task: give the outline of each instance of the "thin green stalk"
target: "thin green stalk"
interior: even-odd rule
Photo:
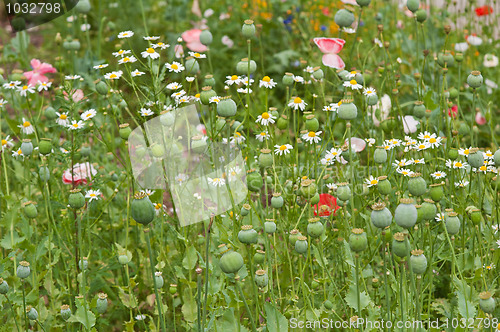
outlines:
[[[16,327],[17,331],[19,332],[20,331],[16,317],[16,315],[12,304],[6,294],[3,295],[6,297],[6,298],[11,310]]]
[[[154,256],[151,248],[149,232],[151,231],[148,229],[144,229],[148,251],[150,263],[151,272],[153,285],[154,285],[154,289],[156,298],[156,303],[158,311],[160,323],[161,331],[164,332],[166,331],[164,322],[163,317],[163,310],[158,291],[155,280],[155,271]]]
[[[252,327],[252,331],[255,332],[257,331],[256,328],[252,314],[250,309],[245,298],[239,282],[239,280],[235,280],[235,283],[237,287],[242,300],[245,306],[247,312],[249,316],[250,322]]]

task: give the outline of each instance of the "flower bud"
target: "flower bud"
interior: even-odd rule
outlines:
[[[187,75],[193,75],[197,74],[200,70],[200,68],[199,64],[196,59],[192,57],[187,57],[186,60],[185,64],[186,72]]]
[[[414,104],[413,111],[413,115],[419,119],[425,116],[426,108],[423,102],[421,101],[416,101]]]
[[[426,10],[422,9],[420,9],[415,12],[416,18],[419,23],[424,23],[427,18],[427,14]]]
[[[266,219],[266,220],[264,223],[264,230],[267,234],[271,234],[275,233],[277,227],[275,221],[272,219]]]
[[[26,312],[28,319],[33,320],[37,320],[38,318],[38,313],[36,309],[31,306],[27,306],[29,307],[26,307]]]
[[[29,277],[30,273],[30,263],[26,261],[21,261],[18,266],[16,272],[17,276],[22,279]]]
[[[477,148],[473,148],[469,150],[469,153],[467,157],[468,161],[468,162],[472,167],[477,168],[478,168],[484,165],[484,154]]]
[[[394,218],[395,222],[400,226],[407,229],[412,228],[415,224],[417,220],[418,215],[417,210],[413,204],[413,200],[408,198],[402,198],[400,202],[395,211]]]
[[[372,0],[356,0],[356,3],[361,7],[365,7],[369,5],[371,1]]]
[[[307,252],[308,246],[307,237],[303,236],[298,236],[294,247],[296,252],[300,254],[303,254]]]
[[[385,203],[381,202],[372,205],[371,220],[374,226],[382,230],[391,225],[393,216],[389,209],[386,207]]]
[[[273,197],[271,199],[271,206],[276,209],[282,208],[284,204],[284,200],[280,193],[273,193]]]
[[[390,182],[387,178],[387,176],[380,176],[378,179],[379,181],[377,185],[377,189],[381,195],[389,195],[392,191],[392,186]]]
[[[436,215],[437,211],[437,208],[433,200],[429,199],[424,199],[424,204],[423,202],[421,206],[422,214],[422,219],[428,221],[433,220]]]
[[[412,250],[411,253],[412,254],[410,258],[411,266],[413,273],[418,274],[416,275],[421,275],[426,271],[427,267],[427,260],[424,254],[423,255],[423,250],[415,249],[417,250]]]
[[[304,196],[305,197],[310,198],[315,195],[317,191],[317,187],[313,180],[307,179],[301,181],[300,194]]]
[[[33,151],[33,145],[31,141],[31,139],[23,139],[22,143],[20,148],[22,153],[26,156],[30,156]]]
[[[118,259],[119,263],[122,265],[127,265],[130,261],[130,260],[127,254],[125,253],[127,252],[123,252],[119,254]]]
[[[96,309],[99,314],[104,314],[106,311],[108,306],[107,295],[108,294],[103,293],[99,293],[98,296],[98,298],[96,302]]]
[[[175,284],[170,284],[169,288],[169,292],[172,296],[173,295],[177,292],[177,285]]]
[[[23,203],[23,212],[27,218],[33,219],[37,217],[38,213],[36,206],[36,203],[31,201],[30,201]]]
[[[306,116],[305,126],[307,130],[308,131],[312,131],[316,132],[319,128],[319,122],[317,118],[312,114]]]
[[[379,164],[381,164],[386,163],[387,159],[387,153],[386,149],[382,146],[377,146],[374,152],[374,161]]]
[[[248,70],[250,73],[250,74],[254,73],[256,71],[257,67],[257,65],[255,61],[254,60],[250,60],[250,62],[247,58],[243,58],[242,60],[237,63],[236,68],[237,73],[241,75],[246,74],[248,75]]]
[[[96,84],[95,83],[95,88],[97,92],[101,95],[107,95],[108,91],[109,91],[108,86],[105,81],[98,80]]]
[[[258,287],[263,288],[267,286],[268,284],[269,279],[266,271],[261,269],[262,270],[257,270],[255,273],[255,279],[254,277],[255,282]]]
[[[217,93],[213,90],[211,86],[206,86],[202,88],[202,92],[200,94],[200,99],[201,103],[205,105],[209,105],[210,101],[211,98],[217,96]]]
[[[408,0],[406,5],[407,5],[408,10],[409,10],[414,13],[419,9],[420,4],[420,0]]]
[[[250,210],[251,210],[251,206],[248,204],[244,204],[242,207],[240,212],[241,216],[246,216],[248,215]]]
[[[238,236],[239,241],[245,244],[253,244],[257,243],[258,237],[258,233],[254,230],[252,225],[243,225],[242,227],[241,225],[241,230],[239,231]]]
[[[324,74],[323,70],[319,67],[315,67],[314,69],[313,67],[313,73],[312,75],[316,80],[320,80],[324,78]]]
[[[261,250],[257,250],[253,258],[255,263],[258,264],[262,264],[265,260],[265,252]]]
[[[295,246],[295,244],[299,236],[303,236],[302,235],[297,229],[294,229],[290,231],[289,236],[289,241],[292,246]]]
[[[479,209],[475,208],[470,210],[469,209],[470,218],[474,225],[478,225],[481,222],[482,218],[481,212]]]
[[[483,83],[483,76],[482,76],[480,71],[472,71],[470,75],[468,76],[467,80],[467,84],[472,88],[479,88]]]
[[[330,310],[333,308],[333,304],[330,300],[326,300],[323,304],[325,308],[325,309]]]
[[[147,225],[152,222],[156,214],[155,209],[149,198],[147,194],[143,192],[139,192],[134,195],[134,199],[131,204],[131,215],[134,220],[140,224]]]
[[[119,125],[119,136],[124,140],[128,140],[129,137],[132,132],[132,131],[128,123],[124,123]]]
[[[258,158],[259,164],[260,166],[265,168],[267,167],[271,167],[273,164],[274,159],[270,149],[261,149],[261,153]]]
[[[313,238],[318,238],[322,235],[324,231],[324,227],[320,220],[320,218],[312,218],[308,220],[307,233],[307,234]]]
[[[359,228],[353,228],[349,237],[349,244],[351,251],[356,252],[360,252],[366,249],[367,247],[367,236],[363,229]]]

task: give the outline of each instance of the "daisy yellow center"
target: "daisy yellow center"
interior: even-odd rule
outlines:
[[[78,124],[76,123],[75,123],[71,125],[75,128],[78,128]]]
[[[355,75],[356,73],[356,71],[351,71],[350,74]]]
[[[338,155],[338,154],[339,153],[335,152],[330,153],[335,156]]]
[[[26,85],[22,87],[23,90],[27,90],[28,89],[28,85],[27,87]]]
[[[31,126],[31,123],[28,121],[26,121],[23,123],[23,127],[26,127],[24,128],[29,127]]]
[[[200,57],[200,54],[198,53],[194,53],[195,58],[196,57]]]
[[[10,83],[9,86],[12,87],[16,85],[14,83]]]
[[[464,150],[464,154],[467,155],[469,154],[469,149],[465,149],[467,150]]]
[[[441,173],[435,173],[436,176],[441,176]]]
[[[177,70],[178,68],[177,64],[172,64],[171,67],[172,69]]]
[[[339,106],[342,105],[342,101],[339,101],[337,105]]]
[[[355,81],[354,79],[349,82],[351,85],[356,85],[357,84],[356,79]]]
[[[231,77],[231,81],[232,80],[234,81],[238,79],[238,76],[236,75],[232,75]]]
[[[155,203],[155,207],[157,210],[161,208],[161,203],[157,203],[156,205]]]
[[[419,145],[419,149],[424,149],[425,147],[425,145]]]
[[[265,119],[269,119],[270,117],[269,113],[265,112],[262,114],[262,118]]]
[[[267,134],[265,132],[261,132],[260,135],[260,136],[264,136]]]
[[[462,163],[461,162],[457,162],[455,165],[455,166],[460,167],[462,167]]]
[[[308,136],[312,138],[312,137],[316,137],[316,133],[312,131],[311,130],[308,134]]]
[[[123,59],[123,62],[127,62],[130,61],[130,58],[126,57]]]
[[[149,48],[145,51],[150,54],[156,53],[155,52],[155,50],[153,48]]]
[[[214,177],[213,182],[218,182],[221,180],[219,178],[215,178]]]
[[[161,42],[160,42],[156,45],[163,46],[165,44]]]
[[[306,176],[303,176],[302,179],[305,180],[309,177]]]
[[[115,78],[118,76],[116,74],[112,74],[111,73],[110,78]]]
[[[284,151],[288,148],[284,145],[281,145],[279,149],[281,150],[279,151]]]
[[[89,112],[86,116],[87,118],[92,116],[91,112],[90,114]]]
[[[300,97],[296,97],[294,100],[295,105],[296,104],[298,104],[302,103],[302,99]]]
[[[67,115],[65,114],[61,114],[60,117],[61,120],[66,120],[67,119]]]
[[[236,132],[234,136],[237,137],[241,137],[241,134],[238,132]]]
[[[262,81],[267,82],[269,83],[270,81],[270,77],[268,76],[264,76],[262,80]]]
[[[196,98],[200,98],[200,93],[198,93],[196,94],[195,95]]]
[[[130,34],[126,33],[123,33],[123,36],[128,36]]]
[[[399,161],[399,166],[404,166],[405,164],[405,163],[401,161],[400,163]]]
[[[92,197],[96,197],[96,194],[92,193],[88,196]]]
[[[22,154],[22,150],[20,148],[17,152],[18,155],[21,155]]]
[[[372,94],[374,92],[370,90],[369,90],[365,92],[368,94]]]
[[[436,141],[436,138],[430,138],[429,141],[431,143],[436,143],[437,139]]]
[[[415,163],[419,163],[421,161],[417,159],[414,160]]]
[[[374,185],[378,183],[378,180],[374,179],[373,178],[370,182],[370,184]]]
[[[486,171],[487,169],[487,167],[483,165],[483,167],[482,165],[479,169],[482,171]]]
[[[402,173],[403,175],[407,175],[409,173],[407,171],[403,171]]]
[[[2,145],[6,145],[7,144],[7,140],[3,139],[2,138],[1,143]]]
[[[118,55],[119,53],[120,55],[124,53],[124,52],[125,51],[122,50],[118,51]]]

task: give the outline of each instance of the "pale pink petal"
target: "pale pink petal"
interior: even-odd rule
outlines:
[[[312,39],[319,48],[322,53],[335,53],[335,54],[339,53],[342,49],[345,43],[345,40],[337,38],[332,38],[319,37]]]
[[[200,41],[195,41],[197,42],[191,42],[186,44],[186,45],[191,51],[198,52],[203,52],[207,51],[207,46],[203,45]]]
[[[40,60],[36,59],[32,59],[30,63],[32,68],[35,70],[39,69],[38,68],[41,64]]]
[[[356,137],[352,137],[351,140],[351,146],[354,152],[360,152],[364,150],[366,146],[366,141],[362,139]],[[348,139],[346,139],[344,144],[348,144]]]
[[[183,40],[187,43],[194,42],[199,42],[200,38],[200,35],[202,31],[199,29],[192,29],[184,32],[181,36]]]
[[[343,69],[345,66],[345,64],[341,58],[336,54],[335,54],[328,53],[323,55],[322,60],[323,64],[326,66],[331,67],[337,69]]]
[[[413,133],[417,131],[417,124],[419,124],[419,120],[418,122],[414,117],[410,115],[407,115],[403,117],[403,121],[404,130],[405,134],[408,134]]]
[[[177,58],[181,58],[184,53],[184,51],[182,45],[176,44],[178,45],[175,45],[174,49],[175,53],[175,57]]]
[[[483,125],[487,123],[486,119],[481,112],[477,112],[475,118],[475,120],[478,125]]]
[[[40,74],[53,73],[57,72],[57,70],[50,64],[46,63],[42,63],[38,68],[37,70]]]

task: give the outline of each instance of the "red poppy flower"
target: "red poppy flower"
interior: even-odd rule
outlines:
[[[488,15],[492,13],[493,12],[493,8],[490,6],[485,5],[480,7],[479,7],[475,9],[476,15],[479,17]]]
[[[459,106],[455,105],[453,107],[448,109],[448,116],[451,117],[455,118],[457,115],[458,111],[458,107]]]
[[[319,214],[319,216],[329,216],[333,213],[334,216],[336,212],[339,208],[339,207],[336,202],[336,198],[333,196],[329,194],[323,193],[325,194],[320,194],[320,199],[318,204],[314,205],[314,214],[315,216]]]

